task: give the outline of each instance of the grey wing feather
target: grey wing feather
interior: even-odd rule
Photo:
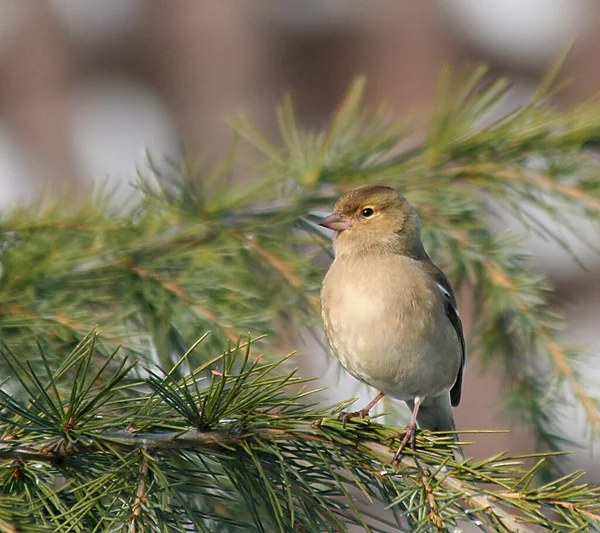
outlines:
[[[454,408],[459,405],[461,399],[463,371],[466,364],[466,345],[461,320],[457,312],[456,307],[447,302],[446,309],[446,313],[457,333],[461,347],[462,357],[461,363],[455,383],[450,391],[451,403]]]
[[[450,392],[451,403],[454,408],[459,405],[461,399],[463,374],[466,363],[466,346],[461,319],[458,313],[457,308],[456,300],[449,281],[443,272],[427,258],[427,268],[433,276],[435,281],[443,294],[445,298],[445,311],[457,334],[460,343],[462,356],[461,363],[456,380]]]

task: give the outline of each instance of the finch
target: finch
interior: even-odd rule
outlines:
[[[336,256],[323,281],[321,293],[321,311],[325,330],[330,346],[344,368],[354,377],[378,390],[379,394],[362,410],[345,414],[346,418],[359,416],[364,417],[384,395],[405,401],[413,413],[411,421],[405,429],[403,439],[395,457],[397,461],[409,441],[414,446],[417,423],[419,427],[435,431],[455,431],[452,408],[460,403],[463,372],[466,364],[466,349],[462,325],[450,283],[445,275],[429,258],[422,243],[419,217],[408,201],[388,186],[366,186],[348,192],[338,200],[332,213],[320,222],[321,226],[334,230],[333,247]],[[462,449],[456,452],[462,457]]]

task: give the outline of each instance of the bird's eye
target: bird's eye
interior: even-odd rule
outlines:
[[[368,207],[369,208],[364,208],[361,213],[363,217],[367,218],[372,216],[374,214],[374,210],[372,208]]]

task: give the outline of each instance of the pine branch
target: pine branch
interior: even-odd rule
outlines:
[[[233,434],[231,430],[221,431],[200,431],[194,430],[161,434],[134,434],[123,431],[101,435],[102,443],[93,443],[75,446],[57,453],[48,451],[44,444],[31,447],[15,447],[8,445],[0,445],[0,460],[60,462],[66,458],[78,455],[106,451],[108,441],[111,449],[126,452],[141,450],[150,453],[160,450],[195,450],[204,452],[211,449],[220,450],[224,447],[239,446],[249,438]],[[523,496],[518,493],[499,493],[497,497],[483,494],[459,479],[447,474],[438,486],[458,492],[475,513],[488,513],[498,520],[510,531],[526,533],[532,531],[496,503],[498,499],[517,500]],[[378,457],[379,461],[402,471],[406,469],[415,470],[421,468],[413,457],[404,456],[398,465],[393,464],[394,450],[378,441],[363,439],[354,441],[358,449],[368,450],[370,455]],[[288,443],[312,441],[327,445],[332,443],[317,432],[311,434],[303,430],[301,435],[297,432],[269,429],[252,431],[252,438],[268,442],[279,442]],[[139,516],[146,488],[148,469],[148,462],[143,456],[140,465],[140,476],[133,516]],[[422,475],[421,482],[427,493],[427,497],[431,511],[430,518],[436,525],[442,527],[444,520],[437,514],[438,510],[427,475]],[[588,512],[571,503],[556,500],[551,505],[564,507],[574,512],[584,513],[590,520],[600,521],[600,514]],[[298,423],[299,430],[303,424]]]
[[[31,447],[0,445],[0,460],[60,462],[66,458],[82,454],[105,452],[108,448],[121,452],[131,452],[144,449],[144,454],[162,450],[194,450],[203,452],[236,446],[240,447],[250,437],[237,435],[229,429],[225,430],[175,432],[159,434],[138,434],[122,431],[100,435],[102,443],[97,442],[86,445],[81,444],[59,452],[49,452],[43,444]],[[460,494],[473,513],[489,514],[509,531],[526,533],[532,530],[500,506],[497,501],[517,502],[525,497],[522,493],[514,492],[483,493],[473,485],[451,475],[444,475],[441,481],[435,479],[437,486]],[[399,472],[409,469],[416,470],[422,468],[415,458],[408,456],[403,456],[398,464],[393,462],[395,450],[378,441],[367,439],[357,439],[354,443],[357,449],[368,451],[369,455],[376,456],[381,463],[385,463]],[[310,433],[298,422],[298,429],[302,431],[288,431],[272,429],[263,429],[252,431],[251,437],[262,441],[288,443],[312,441],[327,445],[333,443],[316,432]],[[426,492],[430,510],[429,519],[437,526],[442,528],[445,521],[440,517],[429,479],[430,473],[421,476],[421,483]],[[139,516],[146,488],[148,472],[148,462],[143,456],[140,462],[140,476],[133,516]],[[600,509],[596,512],[586,511],[585,506],[579,506],[568,501],[552,500],[551,505],[568,509],[572,512],[579,513],[600,524]],[[509,457],[502,459],[503,463],[514,462]],[[460,474],[460,465],[455,467]],[[330,422],[338,420],[334,418]]]
[[[581,473],[575,473],[541,487],[531,488],[531,479],[543,460],[530,470],[522,470],[523,459],[501,455],[481,462],[457,462],[451,449],[456,445],[451,437],[422,432],[417,436],[417,448],[393,463],[399,429],[364,420],[344,426],[338,415],[349,402],[325,409],[306,403],[312,393],[299,387],[307,381],[277,370],[290,358],[275,363],[253,360],[250,341],[227,350],[212,362],[222,368],[209,379],[204,376],[205,364],[176,379],[177,368],[190,359],[189,351],[169,372],[151,372],[144,382],[128,383],[126,377],[135,368],[123,361],[113,370],[108,364],[89,381],[66,392],[60,382],[81,374],[91,363],[96,342],[93,335],[74,351],[58,371],[48,370],[43,378],[30,368],[19,377],[30,398],[21,402],[2,390],[0,458],[0,490],[30,500],[32,524],[51,523],[56,531],[71,530],[77,524],[84,529],[129,527],[136,531],[168,523],[172,531],[184,531],[192,522],[203,531],[213,523],[247,528],[246,516],[259,528],[270,523],[274,530],[295,530],[296,524],[305,531],[346,531],[348,523],[362,524],[368,531],[379,531],[388,518],[369,514],[368,502],[379,501],[388,507],[399,530],[426,531],[432,526],[443,532],[455,528],[458,520],[476,521],[485,531],[531,532],[530,523],[548,530],[575,531],[600,527],[600,488],[578,483]],[[237,505],[239,516],[218,505],[219,500]],[[57,481],[63,486],[56,492],[48,491]],[[164,508],[164,498],[180,501]],[[311,508],[321,514],[304,512]]]

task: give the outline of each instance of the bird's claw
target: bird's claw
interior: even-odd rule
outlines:
[[[403,432],[397,434],[387,438],[386,440],[390,440],[398,437],[403,434],[403,438],[400,445],[393,458],[391,463],[397,463],[402,455],[404,450],[410,441],[410,447],[414,450],[416,446],[416,431],[417,427],[416,424],[408,424]]]
[[[365,409],[360,409],[362,410],[351,412],[342,412],[340,415],[342,422],[343,427],[345,428],[348,421],[353,418],[358,418],[365,419],[369,414],[369,410]]]

